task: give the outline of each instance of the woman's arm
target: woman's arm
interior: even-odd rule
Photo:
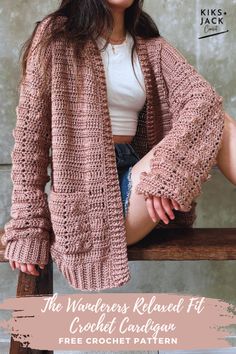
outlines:
[[[224,126],[224,113],[222,105],[223,99],[214,89],[197,71],[191,64],[189,64],[182,54],[165,39],[162,37],[158,39],[161,41],[161,67],[168,94],[169,105],[172,116],[172,128],[168,134],[154,147],[154,156],[151,161],[150,169],[150,173],[142,172],[140,181],[136,188],[137,193],[149,194],[161,197],[162,196],[177,201],[181,207],[188,211],[190,210],[193,199],[197,197],[201,192],[201,185],[210,177],[209,172],[211,168],[216,162],[216,157],[221,145]]]
[[[45,77],[49,78],[51,70],[50,66],[51,60],[51,52],[49,47],[45,53],[45,59],[48,65],[46,74],[42,69],[41,63],[39,61],[39,48],[36,46],[45,34],[45,29],[48,19],[40,23],[34,36],[27,63],[26,74],[21,84],[19,102],[16,108],[17,118],[16,124],[13,134],[15,142],[12,154],[12,168],[11,177],[13,184],[11,212],[11,219],[5,224],[4,229],[5,232],[2,238],[2,242],[6,247],[4,255],[6,259],[24,263],[41,264],[47,264],[49,259],[50,239],[51,223],[47,200],[47,195],[44,191],[46,183],[51,179],[47,173],[47,169],[49,162],[49,151],[51,144],[51,131],[50,116],[51,112],[50,91],[50,85],[45,85]]]

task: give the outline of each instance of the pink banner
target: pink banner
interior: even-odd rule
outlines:
[[[21,342],[24,347],[29,347],[33,349],[50,350],[128,350],[195,349],[224,348],[231,347],[227,337],[230,336],[230,325],[236,324],[236,317],[235,306],[219,299],[214,299],[191,295],[183,295],[155,293],[136,293],[114,294],[116,293],[61,295],[54,292],[53,296],[43,296],[8,298],[0,305],[0,309],[12,310],[12,318],[1,322],[0,326],[11,334],[15,340]]]

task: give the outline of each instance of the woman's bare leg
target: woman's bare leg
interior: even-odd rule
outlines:
[[[143,195],[137,194],[134,190],[140,179],[140,173],[143,171],[150,172],[149,164],[151,159],[153,155],[153,148],[141,159],[132,167],[131,174],[131,178],[132,186],[130,195],[128,211],[126,216],[125,223],[127,238],[127,244],[129,245],[133,244],[137,242],[146,236],[155,226],[160,220],[157,216],[157,222],[154,222],[151,218],[149,214],[146,206],[146,202]]]
[[[153,220],[148,211],[147,207],[147,203],[142,195],[135,193],[135,189],[140,180],[140,175],[142,171],[150,172],[150,160],[153,156],[153,148],[140,160],[132,167],[131,172],[131,181],[132,187],[130,193],[128,211],[125,218],[126,236],[128,245],[131,245],[141,240],[160,222],[160,217],[167,225],[175,216],[173,210],[173,208],[177,210],[186,211],[175,200],[174,204],[170,203],[170,199],[165,199],[169,206],[168,208],[164,208],[161,212],[158,210],[160,216],[159,218],[158,214],[154,211],[156,221]],[[196,201],[197,197],[192,200]]]
[[[220,150],[217,156],[217,165],[226,178],[232,183],[236,185],[236,121],[230,116],[225,112],[225,128],[224,126],[222,145]]]

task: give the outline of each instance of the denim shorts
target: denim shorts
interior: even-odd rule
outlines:
[[[121,194],[123,209],[123,213],[126,217],[129,204],[129,199],[132,185],[131,176],[131,172],[132,166],[136,164],[140,159],[138,155],[135,151],[133,147],[128,143],[115,143],[115,148],[117,168],[118,172]]]

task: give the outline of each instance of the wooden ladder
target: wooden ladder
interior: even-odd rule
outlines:
[[[131,261],[162,261],[184,261],[189,260],[193,261],[210,260],[236,260],[236,228],[187,228],[185,229],[164,229],[154,230],[143,239],[134,245],[128,247],[128,259]],[[18,283],[16,292],[16,296],[19,297],[30,295],[44,295],[53,294],[53,263],[51,257],[46,267],[42,270],[37,266],[40,276],[29,275],[20,271],[18,277]],[[36,350],[28,348],[23,348],[20,342],[15,342],[11,336],[9,354],[53,354],[53,351],[41,350]],[[0,262],[8,262],[4,257],[4,246],[0,243]],[[0,238],[4,231],[0,230]]]

